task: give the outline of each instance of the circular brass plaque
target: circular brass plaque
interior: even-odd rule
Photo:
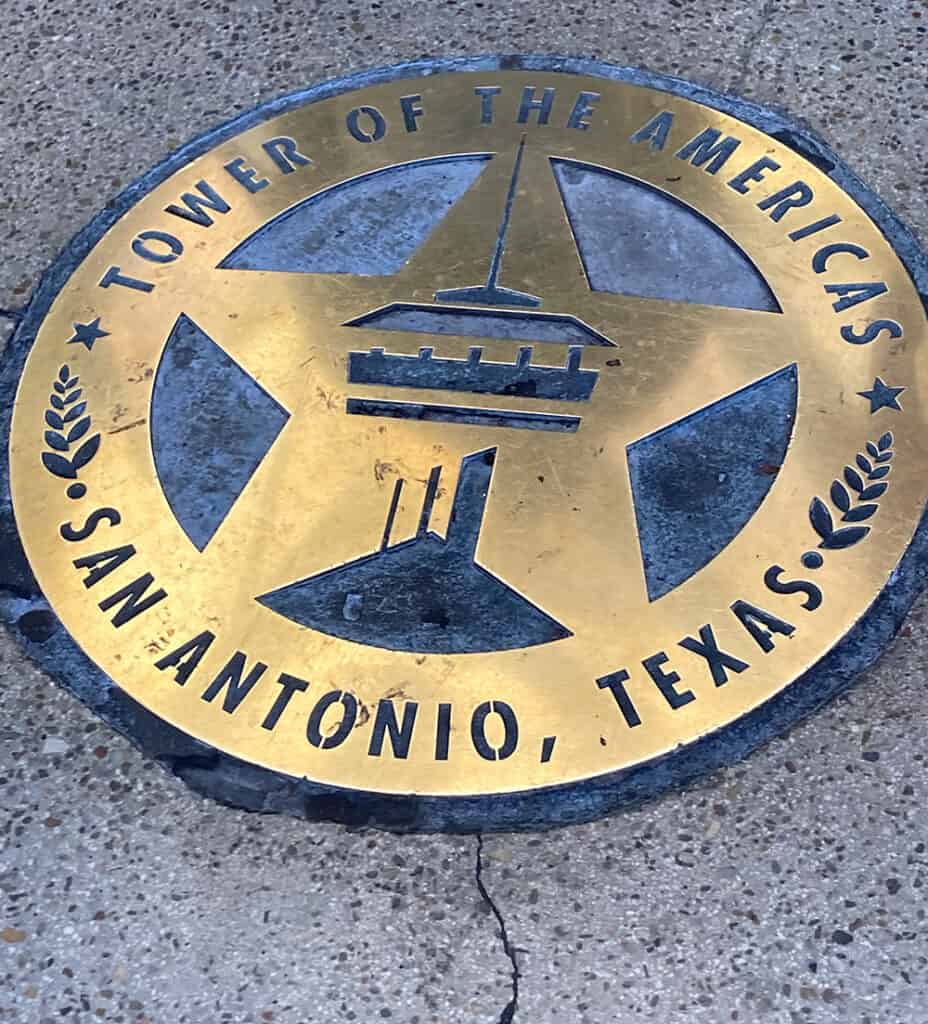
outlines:
[[[674,82],[599,64],[485,59],[362,75],[271,104],[178,152],[90,226],[44,280],[6,358],[7,384],[18,382],[9,430],[9,485],[18,536],[42,596],[23,583],[5,607],[34,652],[87,701],[198,786],[230,802],[405,828],[521,827],[590,817],[738,756],[842,688],[885,644],[920,585],[919,528],[928,489],[923,302],[916,283],[925,266],[905,230],[819,143],[766,112]]]

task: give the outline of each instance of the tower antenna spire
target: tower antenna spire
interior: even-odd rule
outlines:
[[[527,136],[523,132],[517,151],[499,227],[489,271],[486,281],[483,285],[441,290],[435,293],[435,300],[441,302],[460,302],[483,305],[502,305],[532,307],[539,307],[543,301],[538,297],[528,293],[497,286],[497,282],[501,266],[506,236],[508,232],[513,204]]]

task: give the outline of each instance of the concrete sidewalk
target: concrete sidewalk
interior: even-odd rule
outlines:
[[[405,1024],[565,1024],[770,1022],[774,1024],[919,1024],[928,1018],[928,928],[922,890],[926,878],[928,717],[923,699],[928,628],[923,600],[878,666],[844,699],[744,762],[682,792],[592,825],[538,835],[403,838],[240,813],[203,801],[145,759],[26,661],[10,637],[0,642],[0,1021],[33,1024],[64,1020],[162,1024],[368,1022],[390,1019]],[[887,2],[875,8],[826,2],[707,3],[396,3],[199,2],[7,0],[0,48],[4,79],[0,97],[4,258],[0,270],[0,330],[7,333],[40,274],[67,239],[116,193],[175,146],[267,98],[345,72],[417,57],[498,51],[574,53],[681,76],[776,107],[820,133],[923,239],[928,241],[928,180],[924,160],[928,3]]]

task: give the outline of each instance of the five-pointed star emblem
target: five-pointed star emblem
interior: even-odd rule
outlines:
[[[890,387],[880,377],[876,377],[871,390],[857,392],[858,395],[869,400],[871,406],[870,410],[872,414],[883,408],[887,408],[899,411],[903,411],[898,402],[898,396],[907,389],[903,387]]]
[[[85,345],[88,351],[92,350],[94,343],[101,338],[109,336],[109,332],[105,331],[100,328],[101,317],[98,316],[92,321],[86,324],[74,323],[75,334],[68,340],[68,344],[81,343]]]

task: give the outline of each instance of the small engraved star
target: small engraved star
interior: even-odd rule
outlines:
[[[94,343],[101,338],[109,336],[109,332],[105,331],[100,328],[101,317],[97,316],[92,322],[86,324],[74,323],[75,335],[68,340],[67,344],[81,343],[85,345],[88,351],[92,351]]]
[[[876,377],[871,390],[858,392],[858,395],[869,400],[871,405],[870,412],[872,414],[883,408],[902,411],[902,407],[898,404],[898,396],[907,389],[903,387],[889,387],[880,377]]]

